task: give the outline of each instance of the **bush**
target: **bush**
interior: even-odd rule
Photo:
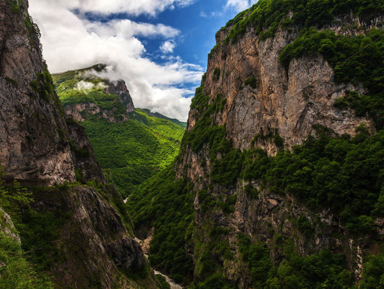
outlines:
[[[257,78],[256,80],[255,76],[252,75],[252,76],[247,79],[244,84],[246,87],[247,85],[253,88],[254,89],[258,88],[257,87]]]
[[[220,76],[220,70],[217,66],[214,70],[214,72],[212,78],[214,80],[219,80]]]
[[[0,265],[1,263],[0,272],[1,277],[0,282],[0,289],[10,289],[14,288],[21,289],[49,289],[54,288],[53,284],[50,282],[48,277],[42,274],[39,275],[35,270],[33,266],[29,263],[21,250],[20,245],[13,239],[0,232]]]

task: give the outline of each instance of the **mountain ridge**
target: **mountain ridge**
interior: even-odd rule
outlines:
[[[377,1],[265,1],[261,0],[250,9],[240,14],[216,34],[217,44],[210,53],[207,71],[192,101],[187,128],[177,161],[159,176],[147,182],[127,201],[136,229],[142,239],[152,238],[149,259],[154,267],[170,273],[171,278],[192,288],[319,288],[326,285],[335,288],[374,288],[384,273],[379,252],[382,245],[381,181],[378,172],[384,168],[379,156],[382,151],[382,82],[378,76],[383,69],[383,5]],[[183,201],[183,215],[176,210]],[[173,239],[165,238],[168,233]],[[158,218],[160,211],[164,217]]]
[[[125,197],[140,184],[148,178],[152,176],[172,162],[178,153],[184,130],[183,123],[157,113],[152,113],[147,109],[135,109],[133,101],[123,80],[111,81],[103,77],[102,73],[106,71],[106,65],[99,64],[91,67],[53,75],[53,79],[58,92],[59,97],[63,103],[66,113],[84,126],[95,150],[96,155],[109,181],[113,182]]]

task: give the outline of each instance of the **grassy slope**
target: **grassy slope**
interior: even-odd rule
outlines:
[[[82,123],[94,148],[97,157],[108,179],[115,184],[122,194],[126,195],[138,185],[164,168],[172,162],[178,154],[181,140],[184,133],[184,127],[175,124],[175,120],[165,117],[155,117],[147,110],[136,109],[130,116],[130,120],[123,123],[114,123],[92,116]],[[125,108],[117,96],[105,94],[98,83],[107,83],[107,81],[99,78],[94,78],[85,73],[87,69],[77,71],[71,71],[60,74],[52,75],[59,96],[64,105],[72,105],[78,103],[91,102],[95,103],[103,109],[111,109],[116,108],[115,115],[119,119],[118,115],[125,113]],[[91,82],[95,86],[89,91],[80,91],[76,88],[79,81]]]
[[[173,161],[178,154],[180,145],[180,141],[184,133],[184,129],[172,122],[149,116],[137,108],[131,115],[131,119],[126,122],[118,124],[99,120],[95,121],[89,120],[82,123],[94,148],[97,157],[109,180],[113,182],[121,192],[129,193],[135,187],[164,168]]]

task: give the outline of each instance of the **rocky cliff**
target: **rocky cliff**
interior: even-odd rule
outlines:
[[[126,122],[129,118],[129,114],[134,112],[135,108],[132,99],[124,81],[122,80],[112,81],[107,78],[107,65],[99,64],[88,68],[74,71],[70,71],[60,74],[53,74],[53,80],[58,94],[67,114],[73,117],[76,121],[81,122],[92,118],[105,119],[110,122],[117,123]]]
[[[1,68],[0,91],[1,113],[0,132],[0,158],[3,164],[7,169],[7,176],[9,180],[16,179],[25,184],[46,185],[60,184],[65,181],[76,182],[75,169],[81,156],[90,155],[86,159],[89,168],[87,174],[93,176],[85,180],[97,179],[103,182],[104,178],[89,143],[82,133],[82,139],[76,137],[76,132],[73,140],[70,136],[72,129],[82,130],[73,123],[68,127],[67,123],[71,121],[66,115],[54,90],[52,80],[41,55],[38,27],[34,24],[26,9],[28,3],[24,2],[1,1],[1,19],[2,25],[0,33],[1,52],[0,59]]]
[[[28,1],[0,0],[0,160],[6,171],[5,180],[12,184],[15,179],[34,193],[34,202],[31,210],[24,208],[19,219],[23,220],[15,226],[20,232],[22,247],[28,251],[38,267],[50,275],[57,288],[116,288],[130,288],[141,287],[127,277],[147,271],[147,265],[141,250],[131,236],[129,218],[123,208],[122,199],[114,188],[106,185],[103,173],[96,159],[83,127],[66,114],[54,89],[52,78],[42,57],[38,30],[28,13]],[[128,103],[130,98],[123,83],[117,83],[104,89],[119,95]],[[146,286],[157,287],[155,282]],[[142,278],[146,282],[146,272]]]
[[[363,257],[377,254],[383,244],[382,222],[379,204],[381,182],[375,172],[382,167],[382,163],[377,167],[358,151],[368,149],[373,155],[381,151],[381,114],[382,80],[369,77],[382,69],[383,54],[381,50],[384,22],[382,5],[375,11],[355,0],[351,5],[317,1],[260,1],[250,9],[240,14],[217,33],[217,46],[210,52],[207,72],[193,99],[181,151],[175,169],[178,181],[174,185],[174,198],[193,196],[194,213],[186,212],[184,218],[195,218],[178,237],[186,237],[183,246],[185,255],[193,259],[193,265],[185,270],[200,288],[214,288],[213,283],[225,288],[236,285],[240,288],[314,288],[326,284],[340,288],[351,288],[360,282],[368,288],[369,269],[363,272]],[[163,254],[158,249],[161,244],[171,244],[161,238],[170,221],[166,221],[162,224],[155,223],[151,250],[153,265],[166,271],[172,258],[161,262],[157,259]],[[156,202],[144,209],[156,215],[156,206],[163,208],[161,198],[154,200],[154,192],[149,186],[161,184],[158,179],[132,198],[133,203],[142,198]],[[135,223],[141,231],[153,224],[138,206],[131,204]],[[168,174],[167,185],[160,193],[169,198],[173,174]],[[187,183],[184,191],[178,190],[181,179]],[[173,226],[185,225],[185,221],[174,219]],[[370,146],[377,141],[376,151]],[[180,255],[179,251],[174,255],[175,261]]]

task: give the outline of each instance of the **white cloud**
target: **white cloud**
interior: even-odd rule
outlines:
[[[213,18],[222,16],[223,14],[222,12],[218,12],[214,11],[209,14],[208,14],[203,11],[200,12],[200,17],[207,18]]]
[[[49,68],[52,73],[89,67],[99,63],[112,64],[117,72],[109,69],[108,77],[124,79],[130,91],[136,107],[149,108],[165,115],[186,121],[189,109],[190,99],[183,96],[193,94],[185,89],[178,88],[187,83],[192,83],[198,85],[202,74],[202,67],[186,63],[177,57],[167,59],[168,63],[160,65],[145,56],[145,41],[140,41],[137,37],[159,37],[164,39],[164,43],[177,44],[173,39],[180,34],[180,30],[161,24],[154,25],[146,23],[138,23],[128,20],[115,20],[108,23],[90,22],[75,14],[69,9],[81,7],[82,11],[95,11],[102,12],[103,3],[110,4],[110,8],[105,8],[103,13],[107,13],[120,5],[124,11],[129,9],[127,2],[132,4],[131,12],[144,11],[143,13],[153,14],[172,5],[189,5],[194,0],[147,0],[143,1],[119,0],[112,1],[100,0],[30,0],[30,13],[41,29],[43,49],[43,53]],[[167,50],[171,52],[171,44]]]
[[[72,10],[77,10],[81,13],[89,12],[101,14],[122,13],[126,13],[132,15],[136,15],[145,14],[154,16],[159,13],[167,9],[173,9],[177,6],[184,7],[193,3],[197,0],[34,0],[29,2],[40,3],[41,7],[44,3],[55,2],[50,4],[51,6],[62,7]]]
[[[93,22],[84,22],[87,31],[91,33],[94,32],[100,36],[114,36],[128,38],[135,36],[148,37],[156,37],[173,38],[178,35],[179,35],[180,31],[172,27],[161,24],[154,25],[146,23],[137,23],[130,20],[122,20],[118,21],[111,21],[107,23]]]
[[[94,84],[89,82],[83,81],[81,81],[76,84],[76,89],[82,91],[87,91],[91,90],[94,86]]]
[[[173,41],[165,41],[165,43],[164,41],[160,47],[160,49],[164,54],[173,53],[174,49],[176,46],[175,42]]]
[[[257,0],[227,0],[226,6],[224,7],[229,8],[231,8],[238,12],[240,12],[247,9],[257,2],[259,1]]]

